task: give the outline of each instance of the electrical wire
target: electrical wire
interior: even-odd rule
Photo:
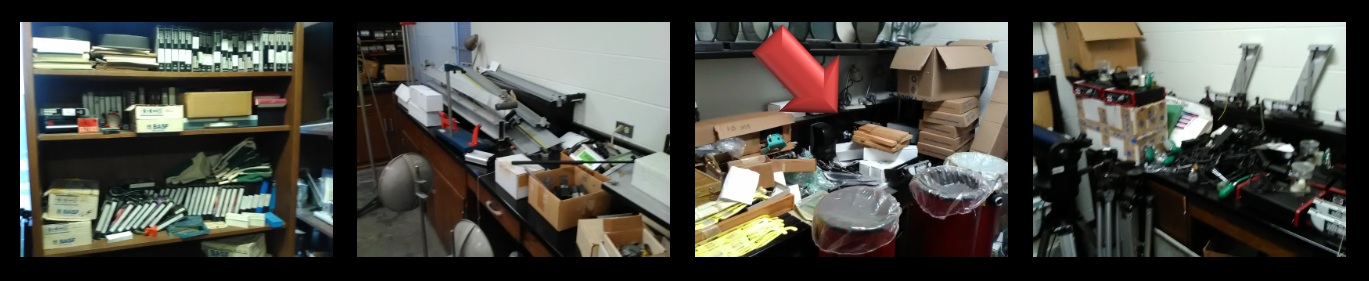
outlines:
[[[1222,113],[1219,116],[1218,120],[1220,121],[1224,115],[1231,102],[1229,100],[1224,104]]]

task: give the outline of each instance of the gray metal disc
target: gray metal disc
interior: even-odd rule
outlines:
[[[383,170],[378,180],[379,197],[383,206],[393,211],[400,212],[411,210],[419,206],[420,198],[415,194],[432,194],[434,172],[429,162],[422,156],[412,153],[405,153],[393,159]],[[419,180],[424,182],[416,187],[414,182]]]

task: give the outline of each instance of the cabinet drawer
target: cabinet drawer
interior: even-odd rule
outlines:
[[[524,234],[522,240],[525,248],[531,256],[536,257],[551,257],[550,252],[545,248],[540,240],[534,235],[530,233]]]
[[[516,219],[508,212],[505,206],[498,202],[498,200],[483,187],[475,187],[474,190],[476,191],[478,204],[487,211],[492,214],[502,227],[513,237],[517,238],[521,236],[520,226]]]
[[[456,185],[454,181],[442,173],[435,174],[435,183],[434,187],[435,193],[429,200],[428,211],[433,220],[433,225],[436,229],[435,233],[441,238],[446,248],[452,248],[453,244],[451,232],[460,221],[462,217],[462,212],[464,204],[464,194],[456,192]]]

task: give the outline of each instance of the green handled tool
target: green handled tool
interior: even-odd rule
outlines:
[[[1235,188],[1239,183],[1245,181],[1254,175],[1249,175],[1236,179],[1235,181],[1229,182],[1222,186],[1219,190],[1219,198],[1222,199],[1226,198]]]

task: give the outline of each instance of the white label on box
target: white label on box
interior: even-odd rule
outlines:
[[[135,132],[140,133],[174,132],[178,132],[183,131],[184,124],[186,119],[183,118],[179,119],[139,119],[134,121],[137,124]]]
[[[177,119],[184,118],[184,112],[183,105],[165,106],[156,106],[138,105],[134,107],[134,118],[139,120],[148,119]]]
[[[60,224],[47,224],[43,226],[44,249],[50,249],[82,246],[91,244],[92,236],[90,221],[77,222]]]

